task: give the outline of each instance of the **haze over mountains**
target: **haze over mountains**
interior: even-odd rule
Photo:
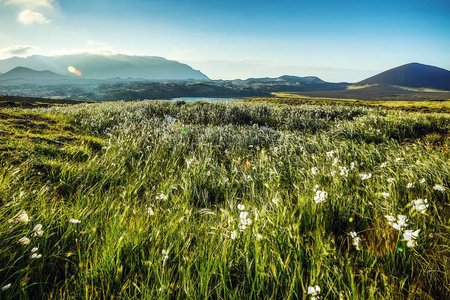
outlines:
[[[17,67],[23,67],[31,69],[35,71],[48,71],[71,78],[78,78],[75,74],[70,73],[68,69],[71,66],[80,71],[83,79],[95,79],[104,80],[112,78],[118,78],[125,79],[130,78],[152,80],[209,80],[208,77],[199,71],[193,69],[188,65],[158,57],[144,56],[129,56],[120,54],[115,55],[77,54],[75,55],[53,56],[44,56],[36,55],[25,58],[18,57],[14,57],[4,60],[0,60],[0,72],[5,73]],[[26,75],[23,69],[22,71],[22,75]]]

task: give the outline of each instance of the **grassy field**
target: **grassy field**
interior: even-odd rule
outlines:
[[[144,101],[89,104],[33,109],[2,109],[0,117],[0,299],[450,299],[450,114],[425,114],[354,106],[306,105],[295,106],[260,103],[230,103]]]
[[[410,101],[398,100],[394,97],[388,100],[383,100],[383,97],[378,96],[374,98],[375,100],[370,100],[370,97],[362,97],[362,99],[367,98],[366,100],[362,100],[355,98],[339,98],[339,91],[318,91],[316,92],[294,93],[273,93],[274,97],[272,98],[253,98],[246,100],[249,102],[261,102],[283,104],[294,105],[311,104],[316,105],[320,104],[333,105],[358,106],[370,107],[386,109],[394,109],[406,111],[427,113],[431,112],[446,113],[450,113],[450,98],[446,99],[433,99],[433,94],[429,94],[430,98],[424,97],[420,100]],[[328,97],[320,96],[318,95],[322,93]],[[449,98],[450,97],[450,93],[447,93]]]

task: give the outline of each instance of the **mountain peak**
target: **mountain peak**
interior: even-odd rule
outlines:
[[[420,88],[429,88],[443,90],[450,90],[450,71],[437,67],[414,62],[391,69],[359,82],[354,85],[369,85],[378,84],[393,85]]]
[[[19,66],[11,70],[0,76],[0,80],[14,80],[18,79],[27,80],[59,80],[68,79],[68,77],[61,75],[55,73],[47,70],[43,71],[37,71],[23,66]]]

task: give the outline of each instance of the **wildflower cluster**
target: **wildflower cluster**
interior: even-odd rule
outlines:
[[[239,216],[240,224],[239,222],[239,227],[240,231],[244,231],[247,227],[248,226],[252,224],[252,220],[250,217],[250,213],[247,211],[243,211],[245,210],[245,206],[239,203],[238,208],[241,211]]]
[[[317,286],[309,286],[307,292],[310,296],[311,294],[311,300],[315,300],[319,299],[319,296],[321,291],[320,286],[316,285]]]
[[[425,199],[419,199],[411,201],[412,207],[415,210],[423,214],[425,214],[427,209],[429,205],[428,206],[428,201],[425,197]]]
[[[408,221],[407,217],[403,215],[398,215],[396,220],[395,216],[390,215],[386,215],[385,218],[388,219],[389,225],[390,225],[395,229],[401,232],[404,228],[408,226],[407,220]],[[407,246],[410,247],[415,247],[417,244],[416,240],[417,240],[420,229],[414,231],[412,230],[405,230],[403,234],[403,239],[407,242]]]
[[[327,198],[328,197],[328,193],[325,191],[323,191],[319,190],[319,186],[317,184],[314,189],[315,193],[314,200],[316,203],[320,203],[324,202]]]

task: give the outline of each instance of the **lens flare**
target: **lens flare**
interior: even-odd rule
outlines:
[[[82,72],[81,71],[76,69],[75,67],[71,66],[69,66],[68,69],[69,72],[75,74],[75,75],[80,77],[82,76]]]

